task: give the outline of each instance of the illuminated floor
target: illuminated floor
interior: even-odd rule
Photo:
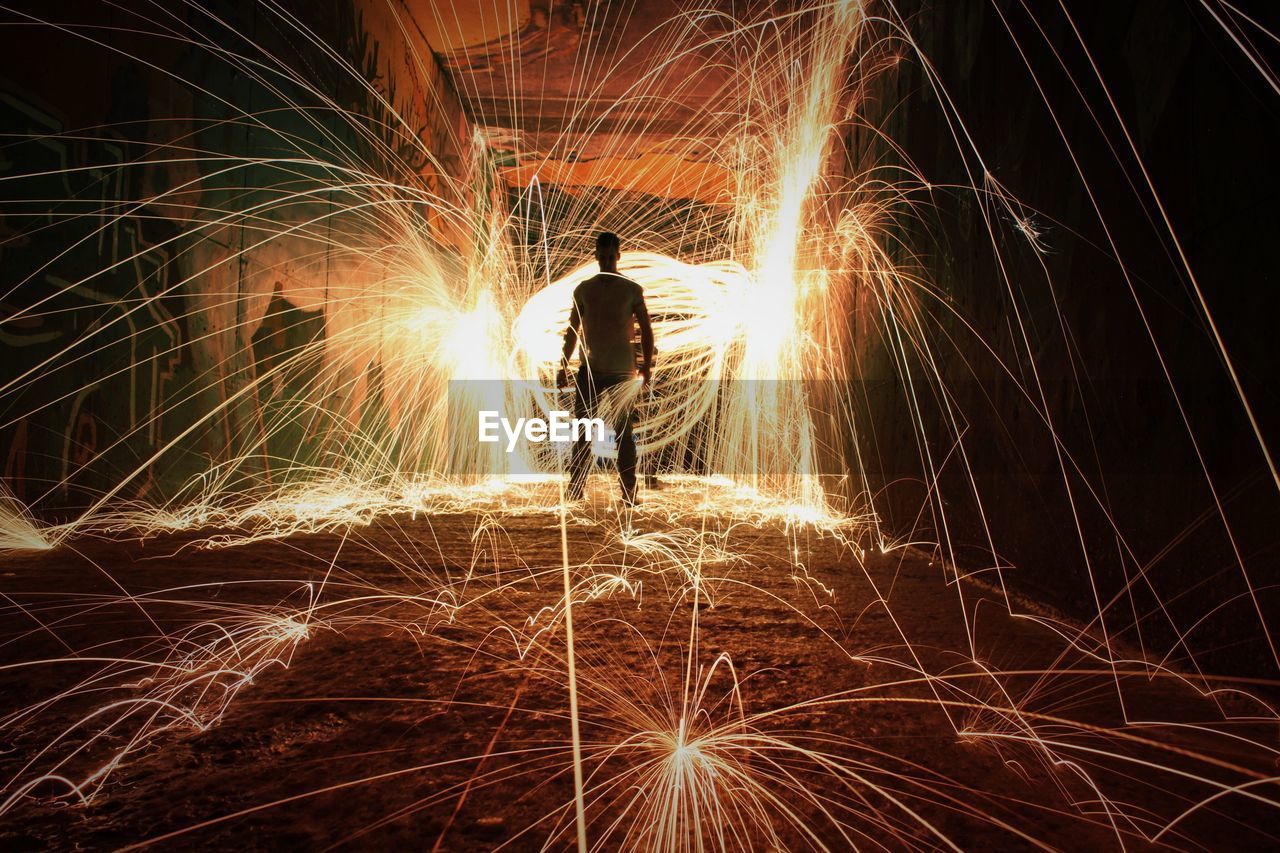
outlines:
[[[652,496],[623,547],[600,485],[596,501],[569,521],[569,551],[579,584],[575,604],[589,840],[607,847],[668,843],[698,825],[707,843],[732,845],[941,847],[943,836],[964,847],[1046,845],[1092,849],[1151,835],[1213,789],[1180,773],[1232,782],[1267,769],[1266,758],[1219,733],[1268,737],[1259,726],[1230,727],[1211,704],[1169,677],[1147,686],[1141,673],[1122,679],[1131,722],[1151,708],[1189,723],[1218,719],[1217,731],[1120,725],[1114,677],[1036,620],[1010,618],[998,595],[974,581],[947,584],[944,569],[911,549],[864,555],[828,530],[758,520],[703,532],[665,514],[662,493]],[[193,548],[191,535],[136,542],[82,541],[49,553],[3,558],[5,659],[61,659],[61,665],[8,669],[0,686],[14,708],[31,707],[62,690],[74,694],[29,721],[9,720],[2,768],[9,779],[43,746],[98,707],[147,694],[156,684],[120,672],[103,682],[84,682],[108,659],[187,661],[186,680],[169,695],[210,727],[203,732],[182,721],[138,744],[87,805],[68,805],[64,785],[44,781],[0,823],[2,845],[110,846],[182,832],[175,845],[257,848],[336,844],[487,849],[507,840],[518,849],[571,841],[574,796],[563,641],[559,628],[561,565],[558,514],[546,510],[497,516],[473,512],[423,517],[394,516],[342,533],[306,534],[223,549]],[[1224,798],[1178,822],[1160,839],[1178,847],[1211,846],[1225,825],[1238,846],[1264,845],[1266,824],[1236,798]],[[138,727],[126,722],[62,767],[73,778],[116,754]],[[959,596],[974,616],[976,659],[1002,675],[1003,690],[972,661]],[[212,659],[253,674],[252,684],[218,671]],[[687,789],[670,798],[673,777]],[[695,666],[685,669],[693,636]]]

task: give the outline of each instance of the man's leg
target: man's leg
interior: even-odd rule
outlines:
[[[590,440],[580,438],[573,442],[570,452],[569,467],[569,483],[567,488],[566,497],[569,501],[576,501],[582,498],[590,471],[592,459],[592,444]]]
[[[581,437],[573,442],[570,452],[569,465],[569,483],[566,496],[569,501],[576,501],[583,496],[592,465],[592,443],[589,437]],[[589,418],[594,407],[595,392],[594,381],[587,371],[580,371],[575,386],[575,418]]]
[[[656,452],[650,452],[640,464],[643,471],[644,480],[646,489],[651,490],[657,490],[662,487],[657,475],[658,471],[658,456]]]
[[[632,424],[632,414],[629,409],[623,417],[620,427],[616,432],[617,463],[624,504],[632,505],[635,503],[637,490],[637,453]]]
[[[631,420],[634,410],[628,405],[618,419],[617,427],[613,429],[614,444],[618,449],[618,480],[622,485],[622,502],[629,506],[636,502],[636,438],[632,428]]]

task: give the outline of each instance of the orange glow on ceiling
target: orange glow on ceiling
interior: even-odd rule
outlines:
[[[409,0],[406,6],[427,42],[437,52],[448,53],[495,42],[520,32],[531,19],[530,0],[510,0],[500,3],[465,3],[443,4],[429,0]]]
[[[737,180],[735,172],[715,164],[688,160],[675,155],[660,153],[650,153],[629,159],[605,157],[589,161],[570,162],[555,160],[531,162],[503,169],[502,176],[509,185],[519,187],[527,185],[536,177],[541,184],[553,184],[571,191],[575,188],[592,187],[647,194],[661,197],[691,199],[712,204],[732,204]]]

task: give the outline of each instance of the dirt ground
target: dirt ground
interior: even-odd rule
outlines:
[[[1189,683],[1137,663],[1109,664],[1095,640],[1043,612],[1013,616],[989,578],[961,580],[914,548],[863,552],[858,532],[672,510],[689,494],[651,494],[625,534],[599,483],[592,504],[573,513],[567,525],[588,842],[603,849],[692,845],[695,834],[715,848],[1061,848],[1274,849],[1276,726],[1260,704],[1228,694],[1206,698]],[[2,848],[117,848],[143,842],[167,849],[392,848],[453,850],[567,848],[576,833],[559,514],[535,510],[382,516],[368,525],[215,548],[202,544],[212,532],[75,540],[52,551],[0,557],[3,721],[0,766],[10,800],[0,821]],[[1243,787],[1176,817],[1229,786]]]

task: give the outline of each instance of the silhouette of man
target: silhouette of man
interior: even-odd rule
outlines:
[[[596,256],[601,272],[580,284],[573,293],[569,323],[564,338],[563,359],[557,377],[557,388],[567,386],[567,365],[581,341],[582,357],[575,388],[575,416],[581,418],[599,416],[592,414],[605,391],[636,379],[636,366],[632,342],[636,325],[640,329],[642,360],[638,374],[645,385],[650,379],[654,348],[653,333],[641,285],[617,273],[621,242],[615,233],[601,231],[596,240]],[[634,505],[636,497],[636,449],[629,404],[614,423],[619,476],[624,504]],[[591,441],[580,438],[571,451],[568,498],[573,501],[582,497],[591,465]]]

